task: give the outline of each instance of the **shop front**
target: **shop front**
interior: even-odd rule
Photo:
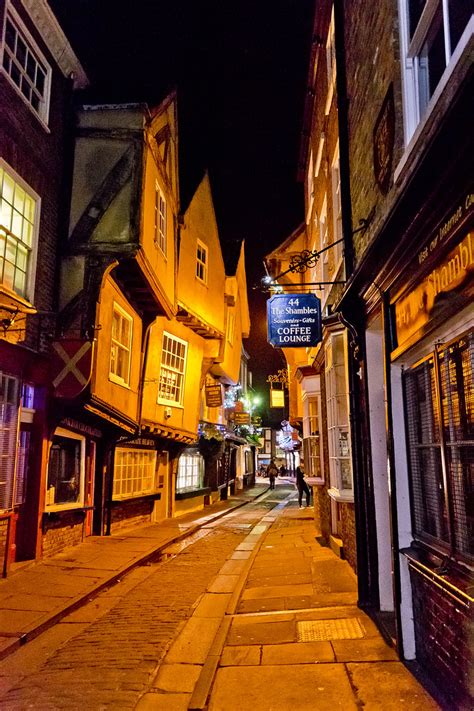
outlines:
[[[389,314],[391,333],[388,353],[391,391],[391,415],[397,508],[398,561],[400,576],[399,616],[405,657],[416,659],[434,680],[443,680],[444,690],[455,704],[469,704],[470,634],[472,622],[472,576],[474,564],[474,313],[472,308],[474,293],[474,235],[472,231],[472,196],[467,195],[448,213],[435,232],[429,235],[390,292]]]

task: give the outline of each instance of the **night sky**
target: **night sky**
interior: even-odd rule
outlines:
[[[254,386],[263,396],[269,387],[264,385],[267,373],[274,373],[284,365],[282,355],[266,344],[265,295],[251,288],[264,276],[262,257],[287,237],[303,218],[303,189],[295,179],[310,47],[314,0],[168,0],[49,0],[90,79],[91,87],[80,100],[103,102],[145,101],[151,106],[161,101],[170,88],[178,88],[180,179],[183,204],[187,203],[206,168],[209,172],[222,243],[245,237],[252,331],[244,346],[252,356],[250,367],[254,374]],[[275,411],[276,421],[282,420],[283,411]]]

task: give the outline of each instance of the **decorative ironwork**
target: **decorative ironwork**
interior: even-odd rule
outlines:
[[[289,268],[291,272],[295,272],[302,273],[306,271],[306,269],[315,267],[319,259],[320,252],[313,252],[308,250],[304,250],[297,255],[296,255],[291,258]]]
[[[268,375],[266,382],[270,383],[271,389],[276,382],[282,385],[282,388],[288,388],[288,371],[284,369],[281,369],[275,374]]]

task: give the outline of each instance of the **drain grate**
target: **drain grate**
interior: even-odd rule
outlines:
[[[340,639],[358,639],[364,637],[364,631],[358,619],[356,618],[346,618],[342,619],[334,619],[311,621],[301,621],[297,623],[297,635],[298,641],[306,642],[311,641],[326,641]]]

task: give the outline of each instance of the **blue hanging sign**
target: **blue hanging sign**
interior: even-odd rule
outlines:
[[[313,294],[305,293],[303,294],[278,294],[271,297],[267,302],[268,341],[272,345],[279,348],[316,346],[322,340],[321,317],[321,300]]]

